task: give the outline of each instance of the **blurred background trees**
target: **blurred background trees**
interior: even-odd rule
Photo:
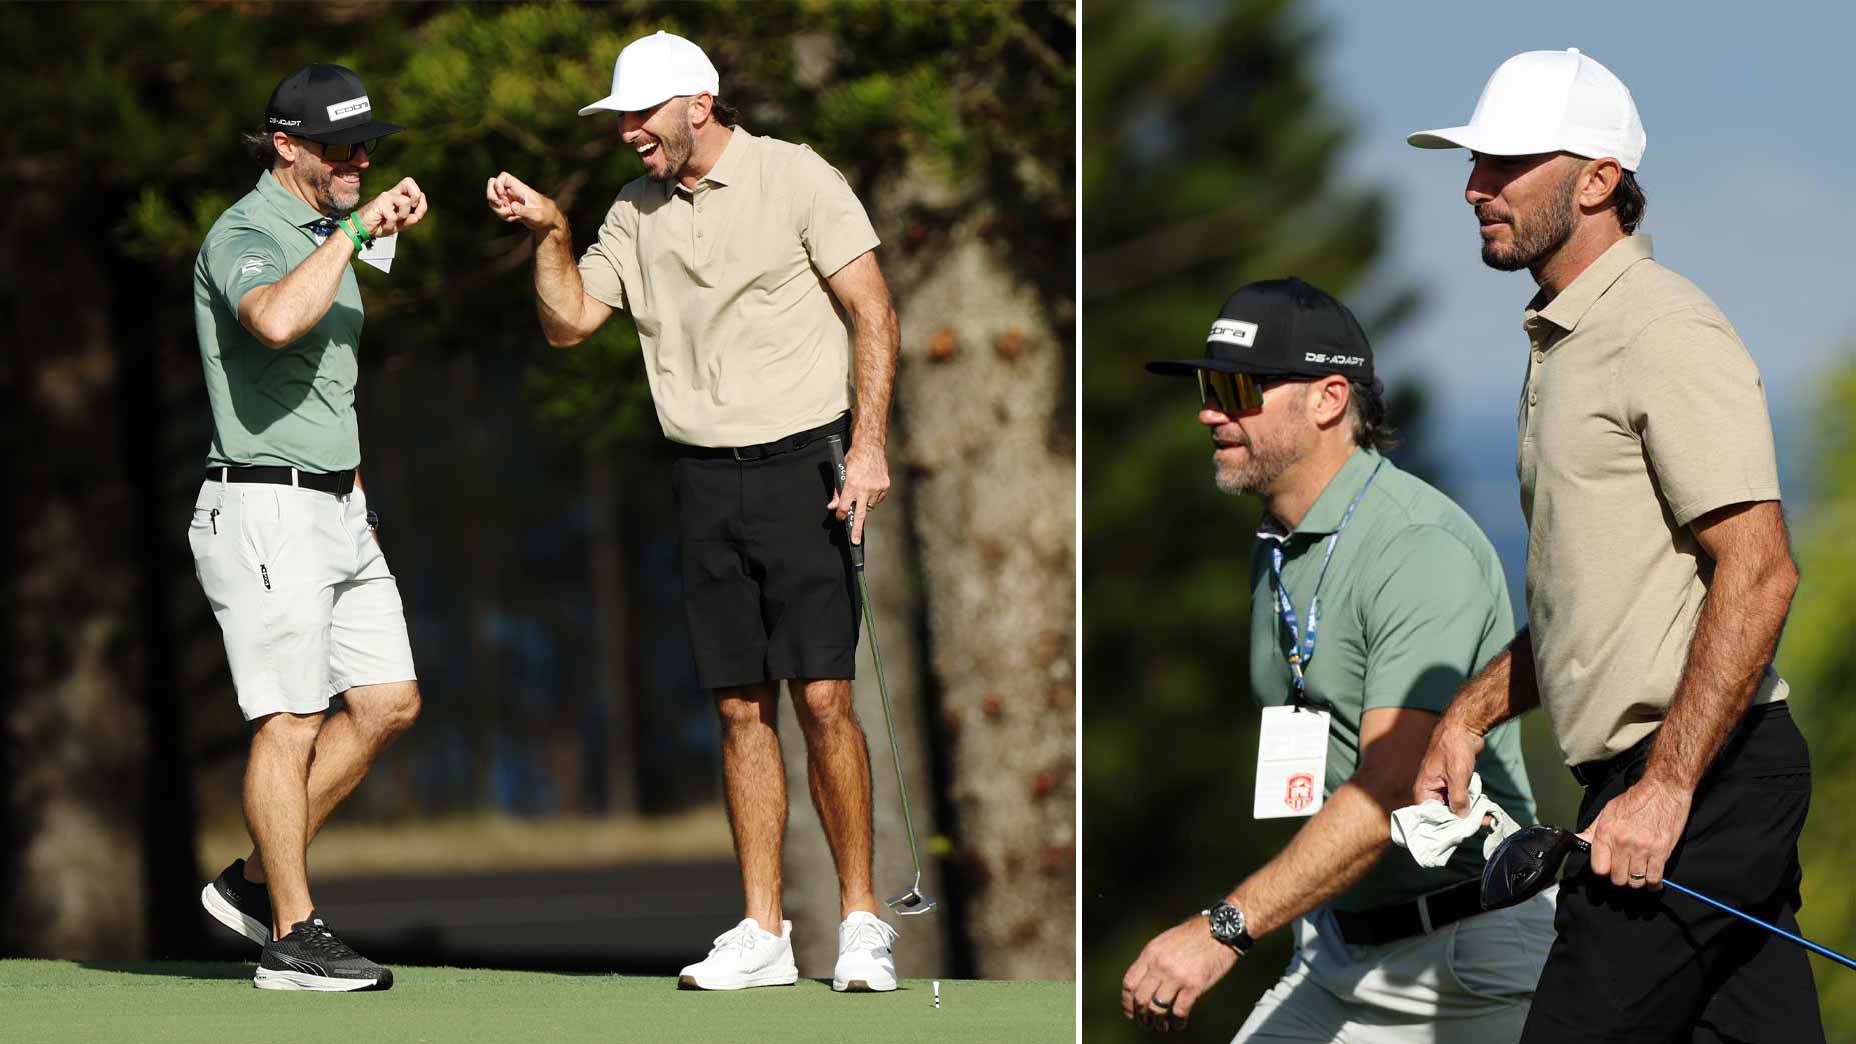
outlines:
[[[242,851],[237,792],[245,744],[218,637],[181,538],[210,428],[189,310],[192,260],[205,227],[260,174],[238,147],[280,76],[307,61],[336,61],[360,72],[382,117],[408,126],[374,160],[369,193],[412,175],[433,200],[430,218],[403,238],[392,274],[357,268],[368,310],[359,394],[365,481],[404,595],[426,703],[420,723],[382,762],[311,854],[318,876],[453,871],[676,858],[729,863],[712,705],[696,683],[684,631],[664,452],[629,320],[621,316],[575,352],[548,352],[534,320],[527,238],[488,216],[481,185],[506,169],[558,198],[585,244],[620,186],[642,172],[611,121],[574,115],[609,88],[612,59],[629,40],[663,27],[704,45],[749,130],[810,144],[849,177],[875,220],[905,335],[889,457],[896,491],[870,524],[871,581],[916,815],[943,913],[905,923],[905,975],[1072,976],[1074,852],[1073,5],[753,4],[471,7],[340,5],[92,6],[0,8],[0,28],[25,56],[0,71],[8,202],[0,210],[8,463],[7,708],[0,725],[5,814],[0,816],[0,951],[94,957],[191,954],[205,945],[193,897],[201,880]],[[807,975],[832,953],[837,893],[821,834],[797,784],[787,877]],[[877,768],[879,890],[900,891],[910,871],[868,659],[857,699]],[[734,916],[724,873],[720,905],[680,936],[706,939]],[[440,926],[414,925],[429,951],[454,958]],[[789,764],[799,771],[800,736],[784,725]]]

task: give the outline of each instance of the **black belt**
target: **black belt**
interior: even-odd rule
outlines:
[[[1580,785],[1588,788],[1610,779],[1646,759],[1656,734],[1654,730],[1626,750],[1606,759],[1590,761],[1569,767],[1569,771]],[[1775,701],[1749,708],[1721,748],[1724,753],[1734,738],[1764,718],[1782,714],[1789,715],[1789,705],[1784,701]]]
[[[333,473],[317,473],[279,466],[221,466],[207,468],[208,480],[238,483],[266,483],[300,487],[338,496],[347,496],[353,491],[355,470],[346,470]]]
[[[1482,911],[1480,896],[1481,881],[1477,876],[1415,899],[1358,912],[1331,911],[1344,942],[1354,946],[1381,945],[1435,930]]]
[[[848,412],[821,426],[765,443],[738,447],[702,447],[676,443],[675,449],[680,456],[698,459],[731,459],[742,462],[748,462],[799,450],[813,442],[834,435],[848,435],[850,428],[850,416]]]

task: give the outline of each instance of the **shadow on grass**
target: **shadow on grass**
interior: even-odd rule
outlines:
[[[149,961],[79,961],[77,966],[85,969],[106,972],[207,980],[222,980],[249,979],[254,975],[255,962]]]

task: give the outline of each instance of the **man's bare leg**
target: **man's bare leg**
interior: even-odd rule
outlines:
[[[384,747],[413,724],[421,704],[417,682],[408,681],[355,687],[344,692],[345,708],[328,715],[315,741],[308,774],[305,850],[333,812],[356,788]],[[265,883],[268,872],[263,865],[261,844],[254,833],[254,847],[245,864],[245,878],[255,883]]]
[[[722,757],[725,797],[744,885],[745,915],[773,934],[780,935],[783,916],[781,897],[781,858],[787,810],[785,778],[777,728],[778,684],[772,682],[715,690],[722,731]]]
[[[300,715],[279,712],[259,719],[252,739],[242,799],[249,830],[263,849],[273,912],[273,939],[280,938],[296,923],[308,917],[313,908],[308,891],[306,867],[308,801],[307,788],[311,756],[324,721],[324,714]]]
[[[873,827],[871,770],[867,742],[852,703],[852,688],[850,680],[794,680],[789,683],[806,743],[809,791],[824,828],[840,881],[841,918],[857,910],[877,914],[879,909],[872,887]]]

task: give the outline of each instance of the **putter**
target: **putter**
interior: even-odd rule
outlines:
[[[1526,900],[1557,880],[1562,865],[1573,849],[1589,853],[1589,843],[1566,829],[1537,825],[1523,828],[1505,839],[1485,864],[1481,886],[1481,901],[1485,910],[1500,909]],[[1856,960],[1665,878],[1663,885],[1722,911],[1745,920],[1848,967],[1856,969]]]
[[[843,521],[869,634],[892,756],[894,761],[899,793],[915,871],[914,882],[907,892],[886,902],[899,915],[916,915],[928,913],[938,904],[921,891],[922,867],[909,809],[907,794],[877,638],[874,613],[870,602],[864,568],[864,550],[861,544],[850,540],[855,520],[854,507]],[[836,491],[842,491],[845,480],[845,457],[841,435],[831,435],[828,439],[834,470]]]

